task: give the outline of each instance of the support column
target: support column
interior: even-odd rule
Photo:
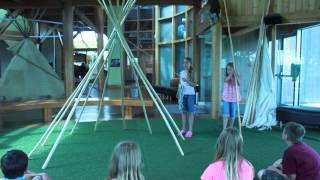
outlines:
[[[198,37],[197,39],[196,32],[196,24],[195,22],[197,21],[196,16],[200,10],[200,7],[198,6],[194,6],[193,14],[192,17],[193,19],[192,24],[193,28],[192,37],[192,42],[193,48],[192,46],[193,54],[193,64],[195,71],[195,80],[196,80],[199,85],[200,83],[200,76],[201,78],[200,71],[201,64],[200,49],[200,41]]]
[[[212,27],[212,56],[213,60],[212,65],[212,98],[211,96],[212,101],[212,105],[211,110],[213,120],[214,119],[219,119],[220,105],[221,100],[220,99],[220,81],[221,77],[220,66],[221,62],[222,46],[222,29],[221,22],[218,22],[217,24]]]
[[[104,11],[100,8],[102,7],[96,7],[97,13],[97,26],[96,28],[98,36],[97,37],[97,49],[99,55],[102,50],[103,50],[104,42],[103,38],[104,32]],[[105,79],[105,74],[103,73],[101,73],[99,77],[99,83],[98,87],[100,94],[102,93]],[[104,65],[102,60],[99,64],[99,67],[104,66]],[[103,59],[103,56],[102,57]]]
[[[274,24],[272,27],[272,33],[271,37],[272,35],[271,51],[271,64],[273,75],[274,77],[275,73],[275,69],[276,53],[276,27]]]
[[[74,68],[73,61],[74,63],[73,50],[73,14],[74,8],[72,5],[72,1],[68,0],[64,0],[63,13],[63,47],[63,53],[64,73],[65,93],[66,97],[70,96],[74,89]]]
[[[156,85],[160,85],[160,56],[159,49],[160,35],[159,16],[160,12],[159,8],[161,7],[157,6],[155,8],[155,60],[154,65],[155,81],[154,81]]]

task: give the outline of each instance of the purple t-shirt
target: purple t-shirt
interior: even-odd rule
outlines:
[[[302,142],[297,142],[286,150],[285,151],[283,155],[282,166],[283,164],[283,173],[288,175],[295,174],[296,174],[296,179],[299,180],[320,180],[320,157],[319,153],[318,153],[309,146]]]

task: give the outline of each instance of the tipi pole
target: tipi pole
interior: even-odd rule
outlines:
[[[99,71],[91,87],[90,88],[90,89],[83,105],[82,106],[79,117],[76,121],[70,133],[71,134],[73,134],[74,130],[81,118],[84,110],[87,104],[89,97],[94,86],[101,72],[103,72],[104,68],[104,66],[101,66]],[[112,52],[113,50],[114,44],[114,42],[108,51],[108,53]],[[109,66],[110,61],[109,60],[105,60],[107,61],[107,72],[108,72]],[[108,79],[109,72],[107,75],[106,79]]]
[[[74,100],[77,95],[82,87],[84,83],[88,77],[86,76],[80,83],[73,93],[69,96],[67,100],[63,106],[55,117],[53,121],[52,121],[47,129],[40,139],[34,147],[29,153],[28,156],[31,157],[32,153],[37,149],[40,144],[44,145],[46,141],[56,126],[61,120],[70,107],[71,103],[74,103]]]
[[[115,28],[121,42],[126,52],[130,59],[131,64],[132,63],[136,62],[134,61],[134,57],[122,33],[121,34],[120,26],[117,22],[116,24],[116,16],[111,6],[110,9],[106,6],[104,2],[103,2],[105,6],[104,8]],[[182,156],[183,155],[184,155],[179,143],[176,138],[175,134],[174,134],[168,121],[166,117],[163,113],[162,110],[157,101],[154,101],[159,110],[161,115],[162,115],[167,126],[178,148]],[[140,73],[139,75],[140,77],[143,81],[147,88],[147,86],[145,80],[142,78],[141,77]],[[149,92],[151,96],[154,100],[153,94]],[[109,4],[111,4],[110,0],[109,0]],[[138,69],[135,65],[134,67],[137,69]],[[101,2],[100,0],[99,2]],[[142,76],[144,76],[143,74]]]
[[[76,106],[78,105],[80,98],[79,98],[78,98],[76,102],[68,116],[66,121],[61,131],[52,148],[49,153],[49,154],[44,163],[42,167],[42,169],[45,169],[50,161],[52,156],[55,151],[66,128],[69,122],[74,111]],[[99,55],[97,59],[97,61],[100,61],[104,52],[104,51],[111,45],[109,44],[114,42],[114,38],[116,34],[116,29],[114,28],[110,36],[110,38],[108,42],[103,49]],[[122,20],[121,19],[121,24],[123,23],[127,15],[128,15],[128,11],[127,10],[125,15],[124,13]],[[89,80],[93,73],[91,72],[92,73],[87,73],[88,78]],[[80,93],[79,97],[83,94],[83,92],[85,88],[83,88]],[[91,69],[96,69],[98,62],[93,68]],[[129,5],[128,8],[129,10],[133,5],[132,3],[130,7]],[[85,83],[87,84],[89,81]]]

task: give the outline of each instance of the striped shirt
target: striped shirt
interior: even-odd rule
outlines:
[[[238,92],[237,94],[236,91],[236,87],[234,82],[230,82],[231,80],[227,82],[224,82],[223,92],[222,96],[222,100],[226,102],[237,102],[238,100],[238,103],[241,99],[239,89],[239,85],[237,88]],[[237,95],[238,94],[238,97],[236,97]]]

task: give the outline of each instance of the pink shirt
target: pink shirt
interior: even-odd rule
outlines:
[[[208,166],[201,176],[201,180],[224,180],[226,179],[225,175],[224,162],[222,161],[216,161]],[[238,172],[239,180],[253,180],[254,176],[254,170],[251,164],[246,160],[241,160],[242,163],[238,165]]]
[[[238,87],[238,98],[236,98],[237,93],[236,92],[236,87],[234,81],[233,83],[231,82],[224,82],[223,92],[222,96],[222,100],[228,102],[236,102],[241,100],[239,89],[240,88],[238,85],[237,89]]]

